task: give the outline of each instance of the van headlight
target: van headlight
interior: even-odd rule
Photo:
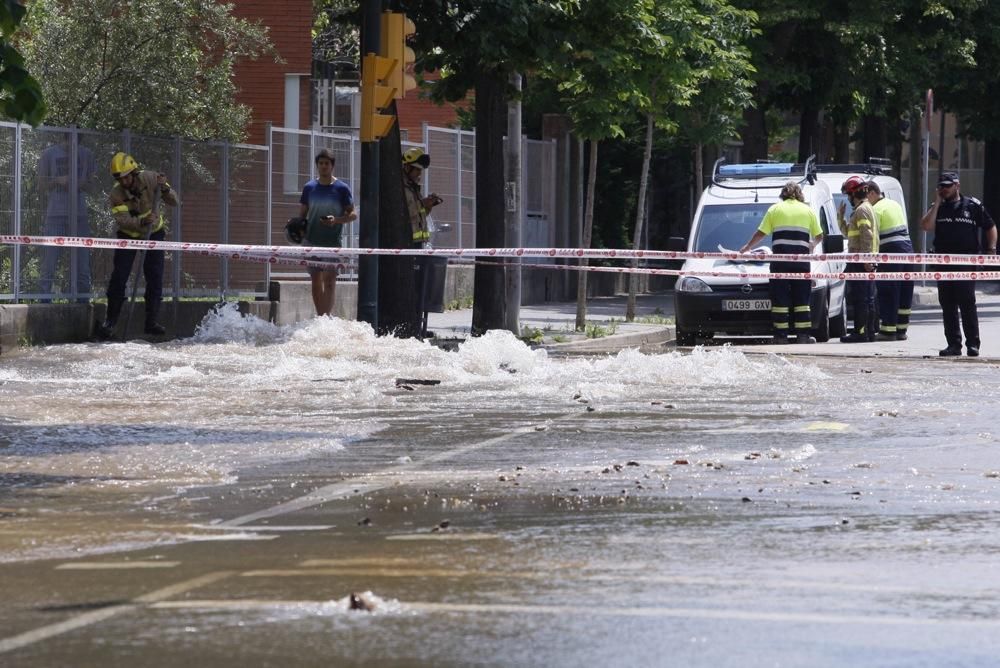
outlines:
[[[693,277],[682,277],[678,282],[676,286],[676,290],[682,292],[712,292],[711,287],[706,283],[700,279]]]

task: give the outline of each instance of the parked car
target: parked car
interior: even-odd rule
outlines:
[[[780,190],[790,180],[799,181],[807,202],[816,214],[824,235],[824,243],[816,248],[816,253],[841,253],[845,242],[836,224],[836,213],[830,187],[816,177],[812,158],[804,164],[774,163],[725,165],[722,159],[714,164],[711,184],[704,191],[697,206],[688,239],[671,238],[669,249],[696,252],[735,251],[751,238],[769,207],[778,201]],[[720,259],[687,259],[682,268],[686,271],[749,273],[749,278],[701,276],[684,276],[677,281],[675,289],[676,337],[678,346],[694,345],[698,339],[717,336],[771,335],[773,329],[768,284],[770,235],[756,247],[764,250],[759,260],[735,261]],[[812,334],[819,342],[845,333],[844,280],[813,279],[811,296]],[[836,258],[823,262],[811,262],[810,271],[834,274],[845,270],[846,263]]]

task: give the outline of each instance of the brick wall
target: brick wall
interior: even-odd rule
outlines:
[[[422,142],[422,124],[426,122],[429,126],[448,128],[459,126],[455,108],[465,108],[469,105],[464,101],[439,105],[425,98],[415,90],[409,93],[403,100],[397,101],[398,122],[402,131],[407,133],[409,141]],[[424,74],[426,79],[433,80],[437,78],[437,73]]]
[[[284,107],[285,74],[295,73],[308,75],[311,71],[311,31],[313,16],[312,0],[234,0],[234,15],[252,21],[259,20],[269,28],[269,37],[284,62],[275,64],[273,58],[265,57],[255,61],[240,60],[236,67],[237,101],[252,108],[252,118],[248,139],[249,143],[264,143],[264,125],[268,122],[281,126],[285,126]],[[310,77],[301,78],[300,127],[308,127],[310,123],[309,91]]]

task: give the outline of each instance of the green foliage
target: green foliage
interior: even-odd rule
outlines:
[[[313,47],[313,55],[315,59],[327,62],[342,62],[358,63],[360,57],[359,0],[314,0],[314,21],[312,33]]]
[[[45,118],[46,106],[41,87],[35,78],[31,75],[22,55],[11,42],[25,15],[27,9],[17,0],[3,0],[0,4],[0,69],[0,112],[4,116],[36,126]]]
[[[116,0],[33,0],[25,25],[29,31],[23,45],[26,61],[38,75],[49,104],[49,124],[74,125],[113,131],[128,128],[149,135],[179,135],[196,139],[224,138],[235,142],[244,138],[249,118],[249,108],[234,103],[233,67],[238,59],[268,55],[277,58],[264,26],[232,16],[232,6],[209,0],[135,0],[124,4]]]
[[[535,345],[540,345],[544,340],[544,333],[541,329],[525,326],[522,330],[520,338],[524,342]]]

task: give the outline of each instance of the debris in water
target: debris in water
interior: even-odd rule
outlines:
[[[592,406],[588,406],[590,405],[586,406],[586,412],[595,412],[596,409]]]
[[[880,410],[875,413],[876,416],[894,417],[898,417],[898,411]]]
[[[687,465],[689,464],[688,460],[684,459],[676,459],[673,464],[676,465]]]
[[[398,378],[395,380],[396,386],[405,385],[424,385],[431,386],[440,384],[441,380],[431,379],[414,379]]]
[[[746,460],[751,460],[758,459],[762,456],[760,452],[751,452],[744,456],[745,461]]]
[[[349,610],[372,611],[375,609],[375,604],[362,594],[355,593],[351,593],[349,600]]]
[[[450,527],[450,520],[442,520],[438,525],[432,528],[431,532],[436,532],[446,530]]]
[[[635,466],[637,467],[641,465],[636,461],[628,461],[626,464],[626,466]]]
[[[985,477],[990,478],[1000,478],[1000,471],[989,471],[984,474]]]
[[[370,518],[366,517],[356,523],[360,526],[362,526],[367,527],[372,526],[372,522]]]
[[[613,467],[613,469],[617,472],[622,470],[622,465],[618,464],[614,464]]]
[[[748,498],[750,497],[742,497],[742,502],[747,503],[752,502],[752,499]]]

